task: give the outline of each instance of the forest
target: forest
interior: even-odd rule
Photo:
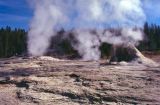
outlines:
[[[14,56],[18,56],[27,55],[27,32],[23,29],[18,28],[12,29],[11,27],[7,26],[5,28],[1,28],[0,31],[0,58],[4,58]],[[160,50],[160,26],[155,24],[149,24],[146,22],[144,26],[144,29],[145,37],[144,41],[140,42],[138,49],[141,51],[146,51],[159,52]],[[69,43],[67,42],[63,42],[63,43],[59,45],[64,49],[65,49],[66,53],[72,53],[72,51],[76,52],[75,51],[71,49]],[[106,44],[103,44],[100,49],[103,55],[104,54],[107,52],[109,52],[110,46]]]
[[[27,33],[24,29],[20,29],[14,28],[16,29],[10,29],[12,28],[8,26],[4,28],[1,28],[0,31],[0,57],[3,58],[14,56],[16,56],[24,54],[27,50]]]

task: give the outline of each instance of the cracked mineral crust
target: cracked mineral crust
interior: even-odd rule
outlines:
[[[97,105],[141,105],[152,104],[156,105],[160,104],[160,67],[150,67],[143,65],[110,65],[102,64],[107,61],[91,62],[86,62],[78,60],[60,60],[49,57],[41,57],[39,58],[17,58],[1,59],[0,62],[0,105],[92,105],[90,104]],[[160,55],[155,57],[151,57],[160,64]]]

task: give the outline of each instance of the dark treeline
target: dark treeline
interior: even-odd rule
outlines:
[[[10,29],[12,28],[8,26],[4,28],[1,28],[0,31],[0,56],[1,58],[5,57],[9,57],[13,56],[22,55],[27,53],[27,33],[24,29],[20,29],[14,28],[16,29]],[[142,41],[138,47],[141,51],[160,51],[160,26],[153,24],[149,25],[148,23],[145,23],[144,27],[145,39],[143,42]],[[59,45],[61,47],[61,51],[64,53],[74,54],[75,52],[76,51],[72,49],[71,46],[70,42],[67,40],[65,40],[61,42],[63,43],[58,43],[58,47]],[[110,52],[111,45],[106,44],[104,43],[100,48],[102,55],[107,54],[107,56]],[[56,34],[58,34],[60,33],[61,35],[61,31]],[[65,33],[64,29],[62,32],[64,31]],[[51,45],[52,47],[52,44]]]
[[[145,51],[160,51],[160,26],[155,24],[148,25],[150,24],[146,23],[145,22],[144,28],[145,38],[143,42],[141,42],[139,46],[138,46],[140,50]]]
[[[3,57],[8,57],[12,56],[21,55],[21,54],[26,52],[26,34],[25,30],[21,29],[16,29],[18,28],[12,29],[10,29],[12,28],[8,26],[4,28],[1,28],[0,31],[0,55],[1,59]]]

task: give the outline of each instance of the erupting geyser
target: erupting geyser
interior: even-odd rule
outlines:
[[[32,5],[34,9],[34,16],[31,22],[30,29],[28,36],[28,50],[30,54],[36,56],[40,56],[44,54],[49,46],[51,37],[56,35],[56,30],[63,28],[66,30],[74,29],[74,35],[76,39],[80,42],[72,45],[79,53],[83,58],[85,60],[98,60],[100,57],[100,53],[99,48],[102,43],[107,43],[115,45],[126,44],[130,43],[130,44],[134,45],[138,44],[139,41],[143,40],[143,36],[142,27],[146,19],[142,6],[141,0],[33,0]],[[118,30],[112,32],[111,28]],[[95,33],[91,32],[94,28]]]

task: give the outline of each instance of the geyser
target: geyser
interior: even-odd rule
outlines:
[[[57,30],[63,27],[66,31],[74,28],[75,37],[79,43],[71,45],[80,53],[84,60],[98,60],[100,57],[100,53],[99,48],[102,42],[113,44],[113,45],[122,44],[133,43],[131,44],[136,45],[139,41],[143,40],[143,34],[141,30],[146,18],[143,10],[141,0],[34,0],[31,3],[34,9],[34,16],[31,22],[30,29],[28,36],[28,50],[31,55],[35,56],[39,56],[44,54],[49,46],[51,37],[55,35],[56,31]],[[120,30],[118,31],[112,32],[112,30],[106,30],[108,28],[112,28]],[[94,33],[89,31],[93,29],[97,31]]]

